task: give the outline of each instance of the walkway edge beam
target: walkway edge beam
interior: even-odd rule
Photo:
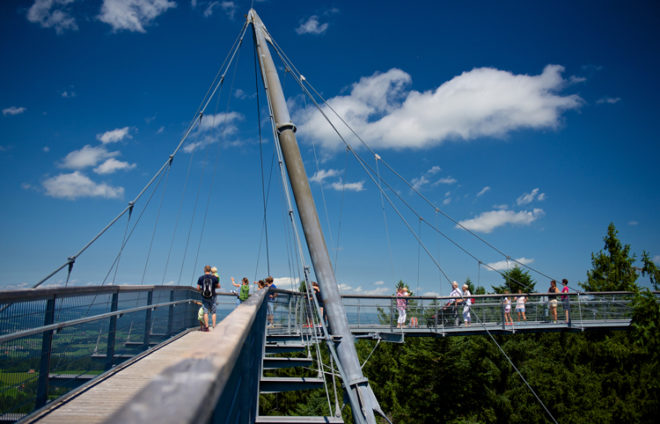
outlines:
[[[210,421],[221,410],[227,413],[230,405],[219,403],[221,395],[238,392],[239,388],[225,391],[232,376],[232,371],[248,368],[236,365],[243,348],[255,348],[260,352],[262,347],[265,322],[264,298],[268,290],[261,290],[253,295],[228,316],[212,331],[206,334],[208,342],[190,349],[186,357],[154,377],[151,383],[138,393],[136,397],[108,419],[106,423],[125,424],[153,422],[201,423]],[[259,367],[250,367],[257,371],[249,375],[250,382],[239,380],[242,385],[251,385],[256,390],[259,377]],[[256,412],[256,400],[247,413],[253,418],[243,416],[231,422],[253,422]],[[249,335],[256,336],[254,346],[247,346]],[[234,411],[239,415],[246,411]]]

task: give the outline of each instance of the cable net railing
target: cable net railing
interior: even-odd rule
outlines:
[[[588,292],[557,295],[556,303],[545,293],[473,295],[465,298],[449,297],[408,297],[404,299],[394,296],[344,295],[343,301],[352,330],[382,330],[395,331],[399,329],[440,331],[445,330],[464,330],[469,329],[477,331],[481,329],[496,330],[529,330],[537,331],[543,326],[550,328],[553,323],[574,328],[607,327],[629,326],[632,318],[634,292]],[[524,308],[516,309],[518,297],[525,297]],[[552,314],[556,308],[556,319]],[[405,314],[405,318],[401,321],[401,314]]]
[[[188,286],[106,286],[7,291],[0,293],[0,414],[10,421],[17,420],[100,375],[112,368],[197,325],[198,302],[202,299],[197,291]],[[218,296],[218,320],[222,320],[234,309],[236,296],[227,292]]]

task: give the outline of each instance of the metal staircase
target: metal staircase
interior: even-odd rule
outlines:
[[[259,394],[270,394],[288,391],[309,390],[323,388],[325,383],[320,366],[316,377],[302,376],[287,377],[271,376],[264,376],[264,371],[275,371],[280,369],[291,368],[309,369],[314,366],[314,359],[312,355],[312,349],[319,339],[315,337],[309,337],[305,338],[303,334],[280,334],[267,330],[259,388]],[[258,415],[255,422],[260,424],[307,423],[343,423],[343,418],[332,416],[280,416]],[[278,356],[285,353],[306,353],[306,357],[294,357]]]

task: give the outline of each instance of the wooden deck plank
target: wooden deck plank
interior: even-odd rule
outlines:
[[[197,346],[206,342],[211,333],[191,332],[148,355],[106,380],[99,383],[47,414],[32,422],[60,424],[58,423],[102,423],[151,382],[153,378],[167,368],[187,357],[194,356],[194,349],[190,346]]]

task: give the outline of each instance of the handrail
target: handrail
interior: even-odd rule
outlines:
[[[105,286],[64,287],[55,287],[0,291],[0,303],[4,303],[20,301],[26,301],[51,298],[54,295],[64,295],[69,297],[99,294],[107,294],[129,292],[135,292],[155,290],[172,291],[187,291],[185,290],[197,291],[195,287],[191,286],[142,285],[109,285]],[[235,295],[234,293],[228,292],[217,292],[218,295]]]
[[[186,300],[181,300],[137,307],[100,314],[89,317],[65,321],[21,331],[16,332],[0,336],[0,343],[2,343],[19,338],[54,330],[57,331],[63,328],[96,321],[108,318],[115,316],[119,316],[130,313],[137,312],[149,309],[153,310],[162,307],[171,306],[184,303],[191,303],[191,299],[184,299]]]

